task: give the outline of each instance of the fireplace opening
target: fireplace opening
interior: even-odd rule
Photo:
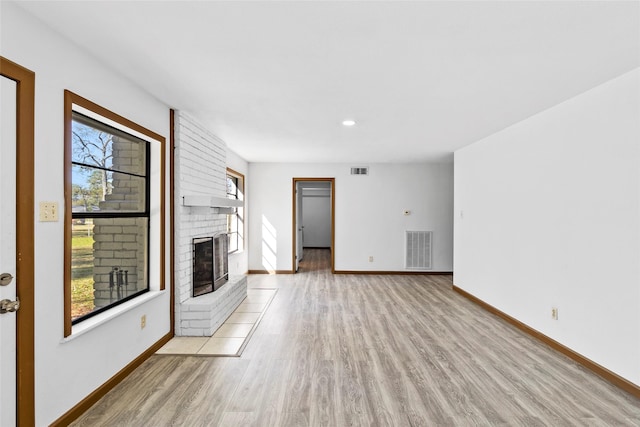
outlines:
[[[228,281],[228,236],[224,232],[213,237],[193,238],[193,276],[192,295],[194,297],[215,291]]]

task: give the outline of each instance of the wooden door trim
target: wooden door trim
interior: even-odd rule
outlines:
[[[170,220],[169,224],[170,246],[169,254],[170,272],[170,334],[173,338],[175,334],[175,267],[176,261],[175,248],[176,244],[175,235],[176,235],[175,228],[175,150],[176,146],[175,135],[175,110],[170,108],[169,115],[169,129],[169,187],[169,212]]]
[[[35,73],[5,58],[0,56],[0,75],[17,82],[17,157],[16,190],[18,195],[16,203],[16,225],[17,237],[16,246],[17,262],[16,275],[18,282],[17,295],[21,302],[21,308],[16,312],[17,318],[16,364],[17,400],[16,416],[18,426],[35,426],[35,418],[34,319],[34,163],[34,117],[35,95]]]
[[[297,252],[296,241],[296,187],[298,182],[310,181],[313,182],[331,182],[331,241],[331,272],[335,274],[335,178],[293,178],[292,187],[293,202],[292,205],[292,262],[291,273],[296,274],[295,264]]]

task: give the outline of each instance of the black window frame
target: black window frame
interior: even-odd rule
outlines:
[[[73,127],[73,122],[78,122],[91,127],[90,123],[94,122],[98,125],[94,129],[105,131],[117,136],[122,136],[140,143],[144,144],[144,175],[75,161],[72,158],[68,167],[80,166],[95,170],[100,170],[142,178],[145,182],[144,187],[145,191],[143,209],[137,212],[127,211],[120,212],[116,211],[108,211],[102,212],[98,211],[76,212],[71,212],[71,220],[95,219],[146,218],[146,251],[144,276],[146,285],[144,289],[137,290],[131,294],[76,318],[71,318],[71,325],[74,325],[113,308],[145,293],[149,292],[150,288],[149,280],[150,266],[149,258],[151,217],[150,203],[151,197],[151,143],[130,133],[114,127],[104,122],[72,109],[71,119]],[[82,120],[76,120],[76,116],[80,116]],[[73,137],[70,142],[73,150]]]
[[[227,227],[229,254],[237,253],[244,249],[244,218],[240,216],[239,210],[243,208],[236,208],[235,213],[228,214],[227,219]],[[228,190],[229,186],[227,184],[227,188],[226,192],[227,198],[238,200],[244,200],[244,194],[245,180],[244,175],[229,168],[226,169],[226,180],[233,179],[236,192],[231,194]],[[236,224],[236,231],[232,232],[231,222],[235,220],[232,218],[235,218]],[[234,234],[236,240],[235,249],[231,250],[233,246],[231,242]],[[242,194],[243,198],[239,199],[239,194]],[[241,230],[240,224],[242,224],[242,234]]]

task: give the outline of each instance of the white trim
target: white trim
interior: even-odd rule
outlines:
[[[84,320],[77,324],[72,326],[72,331],[71,335],[62,339],[61,343],[65,343],[85,334],[101,325],[106,323],[119,316],[141,305],[162,295],[166,291],[149,291],[129,301],[110,308],[104,312]]]

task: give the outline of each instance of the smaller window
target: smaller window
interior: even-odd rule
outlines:
[[[238,207],[235,213],[227,215],[227,231],[229,238],[229,253],[233,253],[242,250],[244,246],[244,207]],[[230,169],[227,169],[227,197],[231,199],[244,200],[244,175]]]

